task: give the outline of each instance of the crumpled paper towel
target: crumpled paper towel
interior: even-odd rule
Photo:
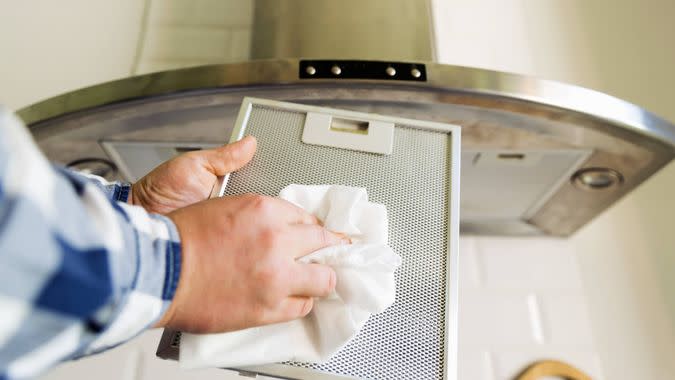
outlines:
[[[286,186],[280,193],[279,197],[291,202],[313,214],[330,230],[345,234],[351,238],[353,244],[324,248],[299,259],[300,262],[325,264],[333,267],[337,275],[336,290],[331,296],[316,300],[311,313],[301,319],[226,333],[205,335],[183,334],[181,338],[179,363],[182,368],[231,367],[264,364],[283,361],[324,362],[349,342],[365,324],[371,314],[382,312],[395,301],[394,272],[401,262],[401,258],[387,246],[388,228],[387,210],[384,205],[369,202],[366,189],[335,185],[293,185]]]

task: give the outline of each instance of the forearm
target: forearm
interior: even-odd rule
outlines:
[[[90,181],[64,170],[51,168],[21,125],[0,109],[0,309],[3,322],[0,326],[0,378],[22,378],[31,377],[63,360],[102,350],[127,340],[155,323],[163,314],[173,297],[180,273],[180,247],[178,235],[172,222],[165,217],[147,214],[143,209],[108,200],[99,187]]]

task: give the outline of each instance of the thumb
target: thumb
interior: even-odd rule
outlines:
[[[246,137],[236,142],[226,145],[205,151],[207,163],[211,172],[217,176],[221,176],[239,169],[248,163],[252,158],[256,151],[257,143],[254,137],[250,136]]]

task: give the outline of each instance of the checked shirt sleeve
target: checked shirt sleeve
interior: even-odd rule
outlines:
[[[165,217],[146,213],[143,209],[117,201],[89,179],[66,170],[52,167],[42,154],[21,122],[8,111],[0,107],[0,322],[0,379],[16,379],[31,378],[62,361],[101,351],[126,341],[156,323],[167,309],[175,293],[180,273],[181,253],[178,233],[173,223]]]
[[[127,202],[131,191],[131,184],[120,182],[108,182],[101,177],[92,174],[88,174],[69,172],[70,174],[86,178],[93,184],[97,186],[106,196],[109,200],[114,201]],[[57,171],[61,169],[57,167]]]

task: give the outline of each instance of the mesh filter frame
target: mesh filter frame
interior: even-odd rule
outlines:
[[[220,179],[211,196],[234,195],[250,192],[276,196],[282,188],[291,183],[312,184],[336,183],[367,188],[371,201],[385,204],[389,212],[389,245],[403,257],[403,263],[396,273],[397,295],[395,303],[383,313],[373,315],[355,338],[327,362],[322,364],[293,362],[241,368],[242,371],[296,379],[334,379],[338,378],[389,379],[455,379],[457,352],[457,294],[459,162],[459,126],[419,121],[251,98],[245,98],[230,142],[241,139],[245,135],[254,135],[258,140],[258,151],[247,167]],[[306,112],[320,112],[353,119],[389,121],[395,124],[394,150],[390,156],[301,143]]]

